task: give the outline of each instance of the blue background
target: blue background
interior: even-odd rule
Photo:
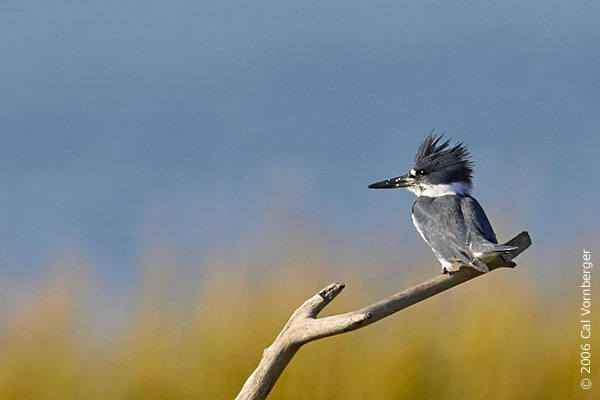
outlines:
[[[419,245],[419,255],[431,256],[409,221],[413,195],[404,191],[368,191],[367,184],[407,172],[418,145],[432,129],[469,145],[476,165],[474,193],[486,209],[502,241],[527,228],[535,240],[530,254],[540,257],[568,242],[586,248],[598,234],[600,94],[599,7],[597,2],[519,1],[485,2],[312,1],[294,2],[175,1],[171,2],[4,2],[0,7],[0,270],[6,276],[32,276],[65,249],[77,248],[110,279],[127,276],[154,242],[169,241],[184,260],[192,260],[218,249],[226,252],[269,228],[311,224],[349,246],[359,246],[374,237],[388,237]]]

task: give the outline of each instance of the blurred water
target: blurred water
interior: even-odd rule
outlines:
[[[598,163],[600,94],[597,16],[599,5],[591,2],[568,4],[559,2],[421,3],[304,2],[300,4],[217,2],[99,2],[95,4],[62,1],[51,3],[33,2],[0,5],[0,182],[0,271],[5,275],[30,275],[55,255],[76,247],[116,281],[129,274],[153,242],[167,239],[189,264],[216,248],[228,250],[272,225],[287,226],[302,221],[317,221],[325,232],[352,246],[367,242],[371,236],[392,234],[420,244],[410,222],[411,194],[367,192],[365,184],[405,172],[421,140],[433,128],[469,145],[476,163],[475,192],[501,230],[503,239],[527,228],[535,239],[531,252],[538,255],[570,238],[598,234]]]

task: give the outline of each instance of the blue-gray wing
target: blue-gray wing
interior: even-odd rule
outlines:
[[[420,234],[429,245],[446,269],[453,270],[460,265],[468,265],[485,273],[488,269],[485,263],[491,261],[501,253],[515,249],[510,246],[498,245],[496,236],[484,211],[477,200],[469,196],[450,195],[437,197],[418,197],[413,206],[413,221]]]
[[[485,261],[489,260],[497,254],[517,249],[513,246],[499,245],[494,231],[483,209],[476,199],[469,196],[461,197],[461,208],[468,234],[468,242],[473,253],[480,259]]]
[[[461,207],[461,211],[465,221],[470,238],[470,241],[473,245],[478,242],[483,241],[497,244],[497,240],[496,235],[482,207],[475,198],[468,196],[460,197]]]
[[[473,257],[468,250],[469,229],[466,224],[461,208],[461,202],[462,196],[451,196],[431,197],[419,196],[413,205],[413,223],[423,238],[429,245],[440,260],[445,260],[453,264],[463,264],[470,265],[473,261]]]

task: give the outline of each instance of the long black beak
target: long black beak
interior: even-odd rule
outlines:
[[[384,189],[403,188],[411,185],[413,180],[408,174],[406,174],[401,176],[378,182],[368,185],[368,188],[379,189]]]

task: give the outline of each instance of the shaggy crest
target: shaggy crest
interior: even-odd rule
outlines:
[[[467,147],[461,142],[448,149],[449,144],[449,140],[442,143],[438,144],[443,135],[438,136],[430,134],[419,148],[412,164],[412,169],[423,175],[427,175],[428,181],[432,184],[447,184],[456,182],[460,182],[472,189],[472,181],[473,165]]]

